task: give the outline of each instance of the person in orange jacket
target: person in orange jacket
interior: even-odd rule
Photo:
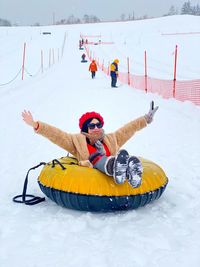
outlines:
[[[89,66],[89,70],[91,73],[91,75],[92,79],[96,77],[95,76],[97,69],[97,65],[95,61],[96,60],[92,60],[91,64]]]

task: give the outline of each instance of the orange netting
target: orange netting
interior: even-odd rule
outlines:
[[[119,72],[119,76],[118,77],[121,82],[130,86],[137,89],[143,90],[146,92],[156,93],[165,98],[174,98],[181,101],[190,101],[197,105],[200,105],[200,79],[196,80],[183,81],[165,80],[153,78],[143,75],[134,75],[130,73]],[[110,75],[109,70],[109,66],[105,66],[97,60],[98,67],[107,75]],[[91,55],[87,46],[85,46],[86,54],[91,61],[92,59]]]

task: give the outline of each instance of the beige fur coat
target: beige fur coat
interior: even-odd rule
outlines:
[[[87,147],[86,136],[80,133],[76,134],[71,134],[63,131],[55,127],[39,121],[39,128],[35,132],[47,138],[54,143],[67,151],[71,154],[78,159],[80,165],[85,166],[92,167],[90,162],[88,160],[89,156],[89,152]],[[103,141],[107,146],[111,154],[111,155],[115,155],[122,146],[138,131],[145,127],[147,124],[146,120],[144,116],[141,117],[126,124],[114,132],[113,133],[105,134]]]

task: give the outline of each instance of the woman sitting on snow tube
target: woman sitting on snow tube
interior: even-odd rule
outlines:
[[[54,143],[66,150],[79,160],[79,166],[91,167],[99,170],[109,176],[113,176],[115,182],[118,184],[124,183],[127,178],[130,185],[134,188],[140,186],[142,174],[142,165],[139,159],[133,156],[129,157],[127,150],[119,150],[123,144],[129,140],[136,132],[147,126],[147,124],[151,123],[154,115],[158,108],[159,107],[154,108],[154,104],[152,100],[149,112],[145,115],[128,123],[113,133],[105,134],[103,128],[104,122],[103,118],[99,113],[93,112],[88,112],[82,115],[79,121],[79,126],[81,130],[81,134],[72,134],[64,132],[61,130],[45,123],[38,121],[34,121],[33,117],[30,111],[25,110],[22,114],[23,119],[26,123],[34,128],[35,132],[44,136]]]
[[[78,134],[69,134],[47,124],[40,122],[34,120],[30,111],[24,111],[22,115],[25,122],[34,128],[35,132],[42,135],[72,154],[76,158],[66,157],[58,160],[56,159],[49,163],[42,163],[30,169],[27,174],[24,185],[23,194],[13,198],[13,201],[30,205],[36,204],[46,199],[26,194],[29,171],[43,165],[45,165],[38,178],[39,185],[44,194],[45,194],[59,205],[69,208],[87,211],[98,211],[102,212],[133,209],[143,206],[154,200],[159,198],[165,190],[168,180],[164,172],[159,166],[152,162],[141,158],[130,156],[126,150],[119,150],[123,144],[131,138],[135,132],[143,128],[152,122],[154,115],[158,108],[154,108],[154,103],[151,102],[150,110],[147,114],[139,118],[128,123],[113,133],[105,134],[103,130],[104,121],[101,115],[95,112],[88,112],[81,116],[79,120],[79,126],[82,132]],[[17,199],[22,198],[22,200]]]
[[[82,166],[94,168],[114,178],[115,183],[122,184],[128,179],[128,183],[134,188],[140,187],[142,181],[141,181],[143,169],[141,162],[137,157],[130,156],[126,150],[119,150],[135,133],[145,127],[152,122],[154,115],[158,108],[159,107],[154,108],[153,100],[150,105],[150,109],[147,114],[128,123],[114,132],[113,133],[105,134],[103,129],[104,121],[102,116],[94,111],[83,114],[79,120],[79,126],[82,133],[76,134],[72,134],[64,132],[61,130],[45,123],[39,121],[35,121],[30,111],[25,110],[22,114],[23,119],[26,123],[34,128],[35,132],[47,138],[54,143],[63,148],[73,155],[78,160],[78,164]]]

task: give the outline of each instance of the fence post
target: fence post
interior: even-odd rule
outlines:
[[[26,43],[24,43],[23,54],[22,68],[22,81],[24,78],[24,72],[25,62],[26,48]]]
[[[53,62],[53,66],[55,63],[54,52],[54,48],[52,48],[52,52]]]
[[[64,38],[62,46],[61,55],[61,57],[63,57],[65,45],[66,39],[66,31],[64,37]]]
[[[102,71],[104,71],[104,60],[103,58],[102,67]]]
[[[60,59],[60,49],[59,48],[57,49],[58,53],[58,63]]]
[[[177,63],[177,44],[175,48],[174,61],[174,72],[173,87],[173,96],[175,99],[176,89],[176,77]]]
[[[41,50],[41,71],[43,74],[43,50]]]
[[[147,60],[146,49],[145,52],[144,56],[145,66],[145,91],[147,94]]]
[[[128,76],[128,85],[130,85],[130,68],[129,57],[127,57],[127,62]]]
[[[49,69],[51,66],[51,47],[49,50]]]
[[[109,75],[110,66],[110,62],[108,62],[108,64],[107,75]]]

